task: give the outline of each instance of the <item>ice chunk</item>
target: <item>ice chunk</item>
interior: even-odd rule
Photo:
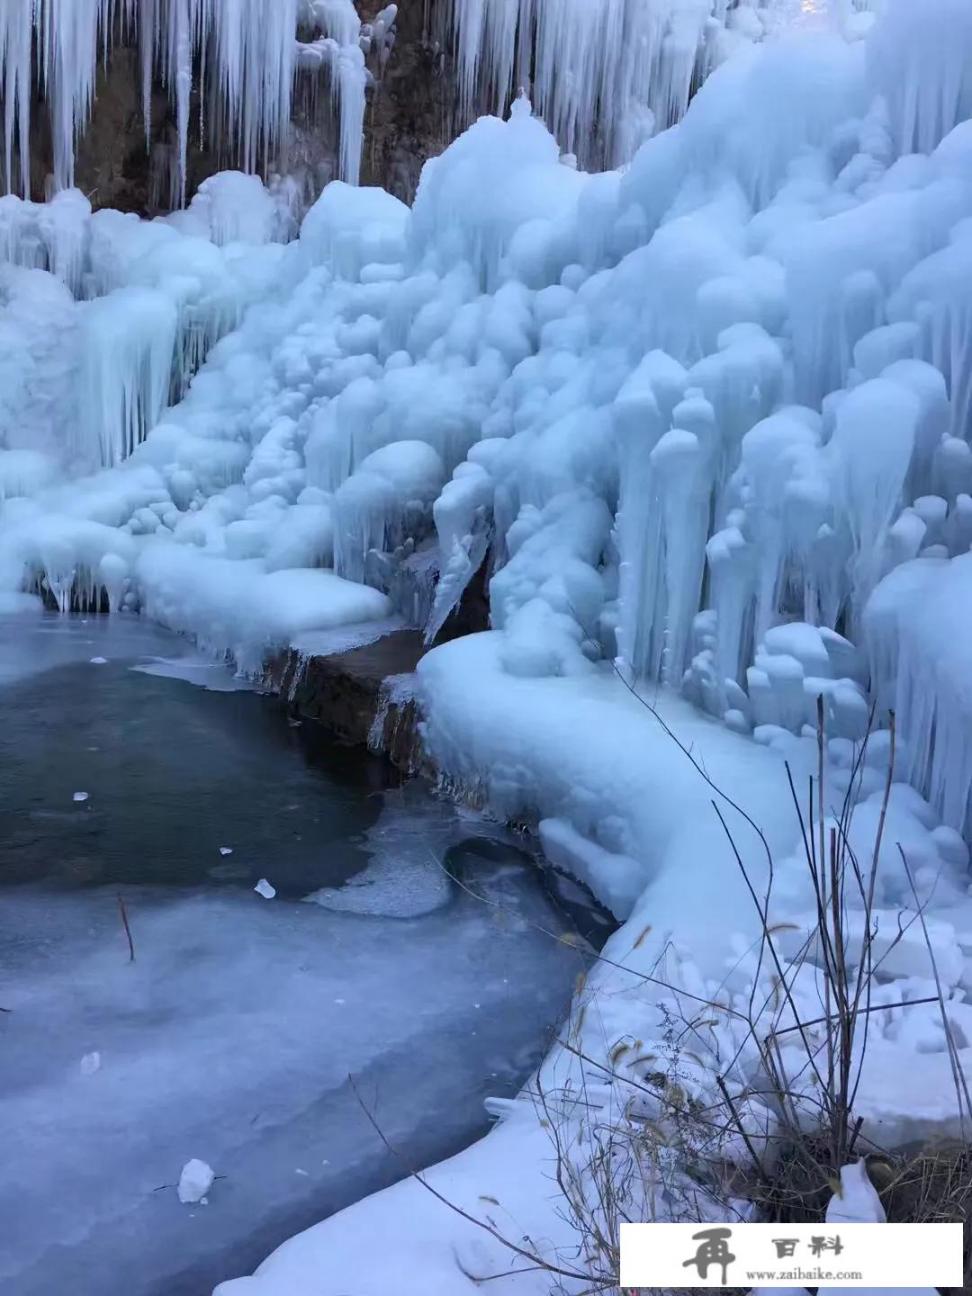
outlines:
[[[271,885],[267,879],[261,878],[255,886],[254,891],[265,899],[273,899],[276,895],[276,889]]]
[[[463,263],[470,266],[485,287],[497,287],[503,258],[509,252],[515,234],[528,222],[550,222],[570,214],[586,181],[582,174],[561,164],[558,144],[544,125],[532,116],[529,102],[518,99],[507,123],[488,117],[481,118],[441,156],[428,162],[423,170],[408,236],[415,258],[442,271]]]
[[[101,1068],[101,1055],[97,1050],[83,1056],[80,1063],[80,1072],[82,1076],[90,1076],[96,1073]]]
[[[184,1204],[193,1204],[203,1202],[210,1190],[215,1178],[214,1172],[208,1164],[198,1159],[191,1159],[183,1167],[177,1188],[179,1201]]]

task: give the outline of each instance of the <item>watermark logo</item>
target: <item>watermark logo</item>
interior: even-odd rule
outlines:
[[[721,1277],[722,1285],[727,1285],[728,1280],[727,1275],[729,1265],[737,1258],[729,1251],[728,1240],[732,1234],[732,1229],[728,1227],[715,1227],[693,1234],[693,1240],[700,1241],[694,1257],[683,1262],[683,1267],[696,1266],[699,1275],[703,1280],[707,1278],[710,1268],[717,1266],[721,1269]]]
[[[621,1224],[621,1288],[782,1287],[839,1285],[843,1287],[961,1287],[963,1283],[962,1224],[841,1223],[838,1227],[818,1224],[697,1224]]]

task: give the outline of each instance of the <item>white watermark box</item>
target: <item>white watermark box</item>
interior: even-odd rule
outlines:
[[[890,1223],[779,1224],[625,1223],[621,1224],[621,1288],[656,1288],[842,1286],[852,1288],[963,1287],[963,1229],[960,1223],[897,1224]]]

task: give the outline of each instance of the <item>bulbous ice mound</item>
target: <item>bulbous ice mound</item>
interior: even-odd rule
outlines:
[[[410,224],[410,250],[415,260],[441,274],[455,266],[470,266],[487,289],[497,287],[514,240],[536,224],[547,228],[559,219],[570,220],[586,178],[568,166],[559,165],[560,149],[548,129],[532,115],[531,106],[524,97],[514,103],[508,123],[492,117],[482,117],[439,158],[430,160],[423,169]]]

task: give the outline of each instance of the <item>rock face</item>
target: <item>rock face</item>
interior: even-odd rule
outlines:
[[[457,131],[454,116],[455,83],[449,57],[431,37],[423,10],[432,6],[411,0],[399,4],[395,44],[385,67],[370,94],[365,118],[365,139],[362,163],[362,183],[384,187],[407,203],[413,200],[423,162],[443,151]],[[364,22],[382,7],[379,0],[359,1],[357,7]]]
[[[268,665],[265,687],[281,696],[294,716],[314,722],[346,744],[365,745],[386,755],[397,768],[407,774],[422,773],[433,778],[436,772],[424,750],[420,732],[421,714],[414,690],[415,670],[429,646],[419,629],[403,629],[387,634],[370,644],[335,654],[306,656],[291,648]],[[460,604],[438,637],[436,643],[489,629],[488,564],[485,560],[462,596]]]
[[[355,745],[367,745],[386,754],[395,766],[407,773],[426,772],[418,728],[419,712],[408,682],[426,648],[420,631],[402,630],[387,635],[371,644],[333,655],[304,657],[291,648],[268,667],[267,686],[279,693],[295,716],[315,722],[344,742]]]
[[[94,208],[111,207],[151,217],[178,205],[178,186],[174,183],[177,137],[172,107],[162,84],[156,85],[152,101],[152,123],[147,142],[142,102],[140,60],[136,47],[114,42],[107,60],[99,69],[91,117],[76,150],[76,185],[88,195]],[[374,59],[368,63],[376,81],[368,93],[361,178],[363,184],[379,185],[408,202],[413,198],[423,162],[442,150],[452,137],[454,86],[449,61],[428,34],[431,4],[408,0],[399,6],[395,40],[383,69]],[[337,172],[338,132],[326,93],[312,98],[297,87],[289,167],[307,166],[316,176],[318,186]],[[32,198],[42,200],[53,163],[49,125],[43,109],[32,114],[31,175]],[[237,164],[233,155],[217,156],[206,145],[196,124],[190,133],[187,188],[190,196],[207,176]],[[358,0],[357,7],[363,23],[372,19],[383,6],[380,0]],[[202,120],[197,101],[190,116],[194,125]]]

